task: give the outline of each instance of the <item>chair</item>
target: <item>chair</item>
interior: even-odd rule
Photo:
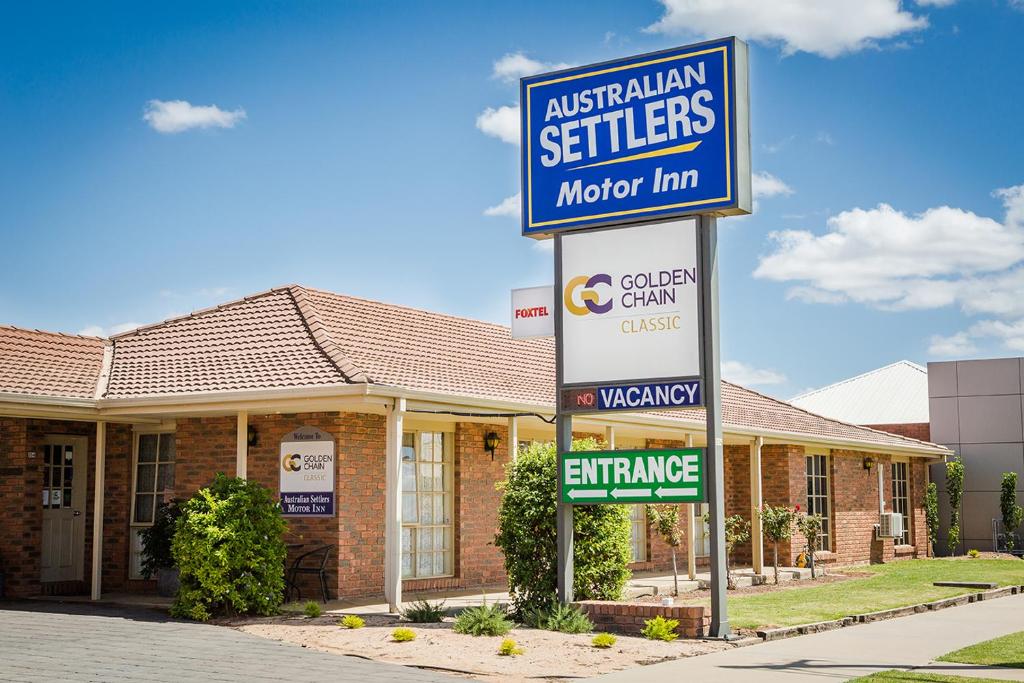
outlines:
[[[302,598],[298,582],[299,575],[315,575],[319,577],[323,600],[325,604],[329,599],[328,589],[325,569],[331,550],[336,546],[332,545],[323,545],[300,555],[295,559],[288,571],[287,578],[289,601],[293,590],[297,593],[298,600]]]

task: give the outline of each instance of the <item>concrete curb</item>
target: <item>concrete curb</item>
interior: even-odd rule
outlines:
[[[833,630],[863,623],[868,623],[969,604],[975,602],[1000,598],[1024,593],[1024,586],[1013,585],[992,590],[962,595],[935,601],[868,613],[847,616],[841,619],[780,628],[759,630],[754,633],[763,641],[768,642],[807,634]]]

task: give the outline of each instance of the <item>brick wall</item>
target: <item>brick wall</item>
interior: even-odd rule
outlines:
[[[776,506],[794,507],[799,504],[801,510],[806,511],[806,475],[805,452],[802,446],[783,444],[768,444],[762,446],[761,454],[762,464],[762,499],[764,503]],[[805,540],[799,533],[795,533],[788,542],[780,542],[778,550],[780,566],[792,566],[796,557],[805,545]],[[774,549],[770,543],[766,543],[764,549],[765,565],[770,564],[773,560]]]
[[[637,636],[642,630],[646,621],[658,616],[679,621],[677,633],[685,638],[700,638],[706,635],[710,627],[710,608],[698,605],[682,605],[664,606],[653,604],[631,604],[594,601],[581,601],[576,605],[586,612],[595,625],[595,631],[606,631]]]
[[[883,424],[865,425],[870,428],[916,439],[924,441],[930,441],[930,423]]]
[[[466,588],[503,584],[506,578],[502,553],[493,543],[498,526],[498,512],[502,496],[494,484],[504,478],[504,467],[511,460],[506,428],[494,425],[471,423],[457,423],[455,440],[457,547],[457,564],[458,586]],[[484,437],[490,430],[499,435],[501,442],[493,458],[484,448]]]

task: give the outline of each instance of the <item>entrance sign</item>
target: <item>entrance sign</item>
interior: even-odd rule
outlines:
[[[314,427],[302,427],[285,436],[280,445],[280,488],[282,515],[287,516],[312,517],[333,517],[335,513],[335,444],[333,436]]]
[[[702,405],[701,384],[699,380],[685,380],[684,381],[638,384],[609,385],[596,387],[568,388],[561,390],[559,409],[565,413],[582,412],[599,412],[623,410],[646,410],[664,408],[696,407]]]
[[[513,289],[511,293],[511,338],[554,337],[554,286],[545,286],[517,289]]]
[[[561,454],[561,494],[563,502],[574,504],[626,503],[699,503],[705,500],[703,449],[685,449],[590,451],[578,451]]]
[[[560,266],[561,347],[562,387],[623,382],[638,383],[683,378],[692,379],[700,377],[702,353],[699,320],[701,293],[696,219],[690,218],[660,224],[561,235]]]
[[[542,237],[558,231],[696,214],[733,215],[751,213],[749,126],[747,94],[747,46],[735,37],[521,79],[522,176],[522,233],[527,236]]]

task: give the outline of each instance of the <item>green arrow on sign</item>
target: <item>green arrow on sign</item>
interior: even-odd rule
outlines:
[[[692,503],[705,502],[704,449],[689,448],[685,449],[668,449],[605,451],[581,451],[561,454],[561,498],[563,502],[575,504],[628,503]]]

